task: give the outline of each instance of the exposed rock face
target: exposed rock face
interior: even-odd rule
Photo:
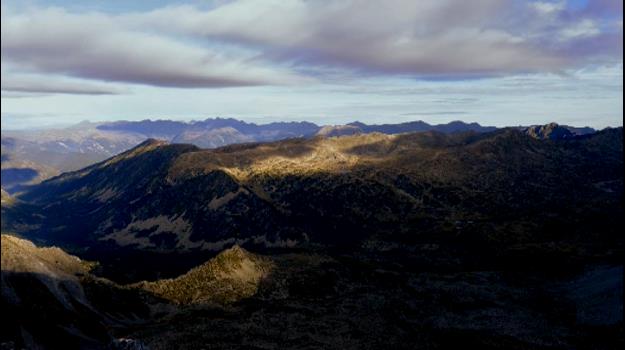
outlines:
[[[20,290],[9,282],[13,279],[18,279],[29,276],[35,284],[41,284],[54,300],[57,303],[67,309],[73,309],[73,302],[85,303],[85,296],[77,277],[88,272],[87,264],[76,257],[68,255],[58,248],[38,248],[28,241],[2,234],[2,290],[3,300],[16,305],[26,306],[22,300],[26,291]]]
[[[109,328],[135,322],[149,317],[150,311],[146,300],[156,300],[146,295],[125,289],[106,280],[94,277],[89,272],[94,265],[69,254],[58,248],[39,248],[29,241],[2,233],[1,244],[2,254],[1,258],[2,340],[14,344],[15,348],[42,349],[78,348],[83,349],[106,349],[114,341]]]
[[[78,258],[67,254],[57,247],[51,247],[40,248],[36,246],[30,241],[3,233],[1,236],[1,260],[2,271],[21,273],[39,273],[60,276],[65,276],[69,278],[78,274],[82,274],[88,272],[87,263],[85,263]]]
[[[353,135],[363,133],[362,129],[355,125],[331,125],[322,127],[318,132],[317,135],[327,137],[335,137],[340,136]]]
[[[88,270],[87,265],[76,257],[68,255],[58,248],[38,248],[29,241],[2,234],[2,279],[3,329],[8,335],[17,337],[24,347],[31,348],[46,347],[52,344],[66,344],[71,347],[83,346],[88,347],[107,342],[109,337],[98,315],[90,306],[80,281],[80,276],[86,274]]]
[[[556,123],[551,123],[544,125],[538,125],[522,128],[523,132],[532,137],[541,140],[553,140],[570,139],[575,137],[586,136],[590,135],[596,132],[596,130],[588,127],[573,127],[565,125],[560,125]]]
[[[563,127],[555,123],[550,123],[550,124],[534,126],[528,127],[524,132],[528,135],[534,138],[543,140],[546,139],[552,140],[556,140],[574,137],[576,135],[565,127]]]

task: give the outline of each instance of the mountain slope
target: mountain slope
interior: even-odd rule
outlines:
[[[207,262],[174,279],[159,280],[154,282],[143,282],[136,285],[137,288],[143,289],[151,292],[158,296],[179,304],[204,303],[208,302],[229,303],[253,296],[257,292],[262,279],[268,275],[273,267],[271,260],[257,255],[252,254],[237,246],[233,246]]]
[[[147,317],[151,312],[136,293],[126,291],[105,280],[98,279],[89,274],[92,264],[70,255],[58,248],[40,248],[28,241],[8,235],[2,234],[2,271],[1,275],[2,293],[2,342],[12,343],[16,348],[43,349],[77,348],[84,349],[104,349],[114,341],[108,328],[112,326],[124,324],[130,320],[135,323],[142,317]]]
[[[230,304],[252,296],[256,293],[260,282],[273,266],[271,259],[252,254],[238,247],[233,247],[176,279],[141,283],[131,286],[120,286],[110,281],[93,276],[90,271],[96,264],[80,260],[56,247],[38,247],[29,241],[2,233],[2,249],[1,300],[3,313],[1,339],[2,348],[55,349],[144,349],[141,341],[126,337],[117,340],[117,333],[126,333],[130,330],[155,323],[176,313],[184,313],[185,309],[171,304],[207,303]]]
[[[148,140],[139,146],[118,156],[80,171],[66,174],[46,182],[22,197],[31,204],[52,207],[63,210],[64,214],[45,217],[46,225],[66,225],[67,220],[77,219],[72,230],[58,236],[62,242],[85,242],[95,238],[111,240],[122,246],[131,245],[139,248],[180,249],[202,248],[202,242],[190,242],[191,227],[187,220],[192,214],[199,220],[213,220],[213,228],[205,234],[221,233],[216,237],[237,238],[231,234],[237,230],[243,235],[249,235],[254,230],[263,229],[263,217],[276,215],[272,207],[243,187],[231,175],[219,170],[201,176],[186,178],[171,178],[168,173],[182,154],[197,151],[197,147],[186,145],[166,145],[163,141]],[[244,218],[240,217],[243,206],[253,206],[255,210]],[[92,232],[91,236],[76,236],[82,229]],[[224,245],[217,243],[212,249],[220,250]],[[128,210],[119,211],[124,205]],[[42,236],[46,232],[38,229]],[[48,222],[46,218],[57,222]],[[91,219],[84,221],[88,215]]]
[[[213,150],[202,150],[188,145],[172,145],[151,141],[108,161],[49,180],[20,196],[21,203],[3,209],[3,226],[33,238],[73,247],[108,248],[107,254],[120,254],[119,249],[161,252],[186,252],[217,251],[234,244],[262,247],[266,249],[323,246],[375,249],[396,245],[411,247],[422,244],[439,244],[457,252],[460,260],[480,250],[483,257],[512,257],[502,252],[531,249],[542,256],[546,249],[567,250],[565,242],[583,241],[575,255],[589,256],[602,248],[590,243],[599,237],[602,246],[612,244],[616,255],[623,248],[617,233],[623,226],[620,196],[623,192],[622,128],[600,132],[586,137],[561,140],[538,140],[512,129],[486,133],[445,134],[433,132],[392,135],[375,133],[334,138],[293,139],[273,143],[234,145]]]

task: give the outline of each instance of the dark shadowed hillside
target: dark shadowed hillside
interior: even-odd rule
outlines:
[[[374,133],[337,137],[298,138],[269,143],[246,143],[208,150],[151,139],[126,152],[86,168],[52,178],[14,198],[3,193],[2,226],[42,244],[56,244],[92,263],[85,263],[54,248],[49,255],[25,241],[3,236],[3,302],[14,317],[5,320],[3,340],[17,344],[50,344],[53,331],[74,344],[113,348],[196,349],[211,343],[220,348],[300,348],[312,345],[325,349],[398,348],[455,348],[462,346],[491,349],[580,348],[610,349],[622,342],[623,172],[623,129],[617,128],[582,136],[560,138],[538,137],[517,129],[449,134],[434,132],[391,134]],[[27,274],[17,273],[9,266],[27,266]],[[47,328],[51,314],[63,316]],[[15,302],[21,294],[30,304]]]
[[[121,286],[93,275],[88,271],[95,264],[82,261],[56,248],[37,248],[28,241],[2,235],[2,286],[3,318],[2,347],[40,347],[56,349],[60,341],[65,348],[114,349],[196,349],[211,344],[219,348],[243,349],[261,345],[266,348],[297,349],[312,345],[326,349],[350,349],[391,347],[399,349],[459,347],[534,349],[539,348],[584,348],[592,343],[594,349],[611,349],[622,340],[622,267],[590,266],[581,273],[559,276],[552,273],[523,273],[507,271],[423,271],[403,256],[395,254],[341,255],[303,252],[262,256],[234,246],[177,278]]]
[[[65,174],[37,186],[20,196],[21,202],[3,210],[3,227],[45,242],[113,251],[186,252],[216,251],[235,243],[267,249],[323,246],[381,250],[397,247],[410,250],[425,244],[437,244],[443,254],[457,255],[455,262],[444,259],[436,263],[447,264],[482,263],[479,259],[511,259],[520,251],[530,265],[562,253],[564,257],[552,262],[564,264],[600,255],[605,259],[618,256],[623,248],[619,233],[622,226],[622,132],[620,128],[603,131],[587,137],[553,141],[536,139],[511,129],[482,134],[475,133],[445,134],[433,132],[394,135],[372,134],[332,138],[295,139],[265,144],[236,145],[212,150],[200,150],[193,146],[169,145],[159,141],[148,141],[125,153],[80,171]],[[568,250],[575,241],[576,251]]]

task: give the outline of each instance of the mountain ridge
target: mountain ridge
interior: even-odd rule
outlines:
[[[219,251],[234,244],[272,249],[290,249],[317,245],[344,246],[375,246],[377,241],[418,241],[435,233],[471,229],[493,242],[519,239],[505,234],[505,219],[527,226],[526,239],[538,239],[554,204],[567,213],[594,205],[602,207],[615,201],[622,188],[622,128],[602,131],[585,137],[559,140],[538,140],[518,130],[508,129],[485,133],[474,132],[450,134],[427,132],[390,135],[374,133],[331,138],[292,139],[273,142],[233,145],[211,150],[153,140],[120,155],[77,172],[65,174],[28,189],[12,206],[3,206],[3,229],[16,230],[30,238],[85,247],[110,247],[114,256],[116,249],[163,252]],[[581,233],[582,228],[560,222],[570,230]],[[583,216],[570,216],[571,223],[583,220]],[[456,222],[474,222],[466,228]],[[583,215],[598,215],[594,209]],[[577,193],[570,193],[567,188],[575,188]]]
[[[318,125],[308,122],[275,122],[264,124],[257,124],[231,118],[209,118],[202,121],[185,122],[170,120],[122,121],[103,123],[95,123],[83,122],[65,129],[58,129],[27,131],[2,131],[2,187],[11,194],[18,193],[35,184],[64,172],[76,170],[103,160],[131,148],[149,138],[161,139],[173,143],[186,143],[193,144],[201,148],[216,148],[231,144],[262,142],[268,142],[291,138],[313,138],[318,136],[331,137],[379,132],[389,134],[433,131],[452,133],[472,131],[479,132],[490,132],[498,128],[456,121],[445,124],[433,125],[420,121],[391,124],[369,125],[359,122],[354,122],[343,125]],[[595,129],[561,126],[576,137],[594,132]],[[526,130],[538,130],[539,126],[520,128]]]

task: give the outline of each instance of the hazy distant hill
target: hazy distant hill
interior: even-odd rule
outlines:
[[[98,131],[92,123],[82,123],[73,127],[62,129],[58,129],[27,131],[2,131],[2,187],[12,193],[21,191],[26,186],[34,184],[63,172],[79,169],[117,154],[135,146],[146,138],[138,134]]]
[[[98,126],[99,130],[131,132],[143,135],[148,138],[164,139],[170,141],[175,139],[186,140],[185,133],[191,133],[196,137],[203,134],[211,135],[211,132],[219,137],[219,130],[230,132],[234,131],[246,138],[242,140],[222,140],[216,139],[212,148],[242,141],[271,141],[295,137],[309,137],[318,131],[319,127],[313,123],[305,122],[278,122],[258,125],[230,118],[210,118],[203,121],[186,122],[165,120],[124,121],[109,123]],[[188,138],[191,142],[195,138]],[[208,136],[202,136],[205,140]]]
[[[361,133],[379,132],[392,134],[421,131],[437,131],[448,133],[470,131],[484,132],[496,130],[494,127],[483,127],[476,123],[467,123],[456,121],[447,124],[431,125],[422,121],[394,124],[372,125],[356,122],[345,125],[333,126],[321,126],[308,122],[277,122],[265,124],[254,124],[230,118],[210,118],[203,121],[185,122],[179,122],[167,120],[147,120],[135,122],[125,121],[109,123],[98,126],[100,130],[132,132],[141,134],[148,138],[154,138],[172,141],[186,141],[202,147],[202,145],[192,141],[197,138],[208,139],[210,135],[214,135],[214,140],[211,144],[212,148],[229,144],[253,141],[262,142],[298,137],[310,137],[314,135],[339,136],[356,132]],[[333,129],[345,131],[328,134],[328,131]],[[229,139],[228,136],[236,132],[237,136]],[[221,134],[226,134],[223,140],[220,140]],[[191,137],[184,137],[188,133]]]
[[[179,143],[192,144],[202,148],[214,148],[230,144],[253,142],[256,140],[251,136],[246,135],[231,127],[222,127],[224,128],[210,129],[211,130],[184,131],[172,138],[171,143]]]
[[[347,125],[359,127],[364,133],[375,132],[379,132],[389,134],[393,134],[411,132],[434,131],[445,133],[450,133],[471,131],[480,132],[487,132],[496,130],[496,127],[482,126],[476,123],[467,123],[460,121],[455,121],[445,124],[432,125],[421,121],[413,121],[415,122],[410,122],[395,124],[368,125],[363,123],[357,122],[351,123]]]

